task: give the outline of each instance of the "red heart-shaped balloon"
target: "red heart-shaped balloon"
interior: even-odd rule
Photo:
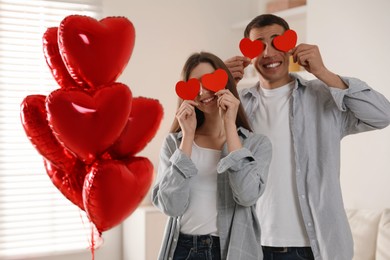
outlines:
[[[239,47],[241,51],[244,56],[249,58],[252,59],[258,56],[263,52],[264,48],[264,44],[259,40],[255,40],[253,41],[248,38],[244,38],[240,41],[239,46]]]
[[[147,158],[141,157],[134,157],[124,161],[108,160],[104,160],[98,161],[92,166],[91,170],[87,175],[85,179],[83,192],[84,206],[90,221],[94,223],[98,231],[101,233],[119,224],[133,212],[142,201],[149,189],[153,179],[153,166]]]
[[[82,195],[84,180],[86,175],[88,171],[86,166],[82,162],[78,160],[74,167],[64,170],[57,167],[52,164],[47,160],[44,160],[44,164],[46,171],[52,182],[59,191],[70,201],[84,211],[84,205]]]
[[[74,87],[79,85],[75,81],[70,75],[63,61],[59,51],[58,44],[58,27],[52,27],[47,29],[42,38],[43,42],[43,51],[46,62],[54,78],[60,87],[65,88]],[[81,81],[81,88],[86,88],[89,86]]]
[[[194,100],[199,93],[200,89],[200,83],[196,78],[192,78],[187,81],[188,82],[181,81],[177,82],[175,89],[178,96],[184,100]]]
[[[23,127],[27,136],[37,151],[54,165],[62,170],[74,168],[73,167],[76,162],[77,158],[59,143],[48,124],[45,104],[46,96],[42,95],[29,95],[21,102],[21,119]]]
[[[228,75],[226,71],[222,69],[217,69],[212,73],[206,74],[202,76],[201,80],[203,87],[214,92],[217,92],[225,88],[228,81]]]
[[[70,15],[63,19],[59,27],[59,50],[66,66],[71,76],[77,83],[81,85],[85,83],[92,87],[96,87],[113,83],[121,74],[126,66],[131,56],[133,50],[135,39],[135,30],[133,25],[126,17],[107,17],[99,21],[87,16],[75,15]]]
[[[66,147],[86,163],[89,164],[115,142],[122,132],[128,120],[130,114],[131,108],[132,95],[130,90],[126,85],[119,83],[114,83],[112,85],[100,88],[92,93],[88,93],[78,89],[71,89],[67,90],[61,89],[51,92],[46,101],[46,106],[48,113],[48,119],[50,126],[58,140]]]
[[[138,97],[132,99],[132,106],[128,122],[120,136],[114,144],[109,150],[112,157],[117,159],[131,156],[136,154],[142,150],[152,139],[155,135],[160,125],[163,115],[163,108],[158,100],[142,97]]]
[[[295,31],[291,30],[286,30],[282,35],[276,36],[273,40],[273,44],[275,48],[281,51],[286,52],[287,52],[294,48],[297,42],[297,35]]]

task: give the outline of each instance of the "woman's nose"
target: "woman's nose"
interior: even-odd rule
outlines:
[[[207,90],[206,87],[205,89],[201,83],[200,88],[199,95],[201,96],[202,95],[208,91],[210,90]]]

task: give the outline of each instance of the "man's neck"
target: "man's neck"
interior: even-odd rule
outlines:
[[[265,89],[275,89],[284,86],[294,80],[293,79],[290,75],[287,75],[287,76],[277,80],[269,80],[265,79],[260,76],[260,86]]]

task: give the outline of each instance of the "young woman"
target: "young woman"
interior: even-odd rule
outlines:
[[[202,52],[191,55],[185,63],[182,74],[184,82],[194,78],[200,80],[206,74],[211,74],[218,69],[222,69],[228,74],[228,81],[225,88],[216,92],[210,91],[201,84],[200,91],[195,100],[179,100],[179,106],[170,133],[166,138],[161,150],[157,179],[152,192],[153,204],[169,217],[159,257],[160,260],[203,259],[257,260],[262,258],[262,251],[260,245],[260,230],[254,206],[264,189],[271,157],[271,143],[266,136],[253,134],[250,128],[239,100],[234,80],[223,61],[211,53]]]

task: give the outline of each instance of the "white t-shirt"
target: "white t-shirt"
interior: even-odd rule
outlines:
[[[209,234],[218,236],[217,221],[217,165],[221,158],[221,151],[217,150],[200,147],[193,142],[192,148],[191,159],[197,168],[199,173],[195,176],[191,177],[190,184],[190,194],[188,207],[181,219],[181,232],[186,234],[197,235],[204,235]]]
[[[264,89],[260,87],[259,91],[260,97],[259,104],[260,108],[255,112],[255,120],[252,124],[255,132],[263,134],[269,137],[272,143],[273,151],[268,177],[264,194],[261,196],[257,203],[257,212],[262,231],[261,242],[262,246],[309,246],[310,244],[305,229],[300,211],[295,178],[294,155],[291,136],[289,115],[291,94],[294,87],[294,81],[284,86],[274,89]]]

